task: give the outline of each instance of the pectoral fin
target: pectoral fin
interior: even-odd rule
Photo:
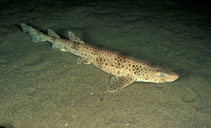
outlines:
[[[107,89],[108,92],[116,92],[126,87],[132,83],[136,81],[131,77],[118,77],[112,76],[111,79],[109,87]]]
[[[89,59],[81,57],[78,57],[77,59],[77,63],[80,64],[91,64],[91,61]]]

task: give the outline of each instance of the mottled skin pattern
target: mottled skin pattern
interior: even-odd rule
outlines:
[[[21,22],[21,26],[24,32],[28,32],[32,38],[33,43],[34,42],[38,42],[47,41],[52,43],[52,47],[54,48],[58,48],[63,51],[67,51],[79,57],[77,61],[78,63],[87,64],[93,64],[93,65],[107,73],[112,75],[111,81],[109,86],[107,90],[110,92],[115,92],[119,90],[124,88],[132,83],[137,81],[157,83],[170,82],[174,81],[179,78],[179,75],[162,67],[154,65],[144,61],[137,60],[133,58],[125,56],[123,56],[118,53],[105,50],[91,46],[87,44],[86,44],[77,37],[71,32],[67,32],[70,40],[66,40],[61,38],[54,32],[50,29],[48,31],[48,35],[47,35],[36,30],[29,26],[22,23]]]

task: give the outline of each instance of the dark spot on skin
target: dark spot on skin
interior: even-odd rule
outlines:
[[[64,50],[67,51],[67,47],[65,46],[64,45]]]

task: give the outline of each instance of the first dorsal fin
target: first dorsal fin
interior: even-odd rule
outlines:
[[[53,29],[48,29],[48,35],[54,37],[60,38],[61,37],[52,30]]]
[[[70,41],[77,42],[77,43],[86,44],[82,41],[76,36],[75,35],[73,32],[69,31],[68,32],[68,36]]]

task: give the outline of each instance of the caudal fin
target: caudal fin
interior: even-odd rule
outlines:
[[[23,23],[20,23],[21,29],[22,27],[23,32],[25,32],[29,33],[29,34],[31,37],[33,42],[39,42],[48,41],[48,39],[49,37],[43,33],[27,25]]]

